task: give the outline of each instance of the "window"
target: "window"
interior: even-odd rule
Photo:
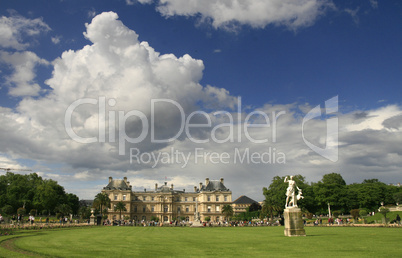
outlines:
[[[186,212],[189,212],[189,206],[186,206],[185,209]]]
[[[114,195],[114,200],[117,200],[117,195]]]
[[[207,196],[207,201],[211,201],[211,196]]]
[[[188,222],[189,222],[189,216],[186,216],[185,221]]]
[[[146,212],[146,206],[143,206],[143,212]]]
[[[137,212],[137,206],[134,206],[134,212]]]
[[[145,221],[146,221],[146,216],[142,216],[142,220]]]
[[[224,201],[227,202],[228,200],[227,196],[224,196]]]
[[[207,206],[207,212],[211,212],[211,206]]]
[[[154,201],[154,197],[152,195],[151,200],[152,201]]]
[[[164,212],[168,212],[168,206],[166,204],[164,207]]]
[[[123,201],[127,200],[126,199],[126,195],[123,195]]]
[[[146,196],[143,196],[143,201],[146,201]]]
[[[220,206],[217,205],[215,208],[215,211],[218,212],[220,211]]]
[[[180,197],[177,197],[176,200],[178,203],[180,201]]]
[[[219,196],[216,196],[216,202],[219,202]]]
[[[186,203],[188,200],[188,198],[186,196],[185,199]]]
[[[155,210],[155,208],[154,210],[155,206],[151,206],[151,212],[154,212]]]
[[[168,216],[164,216],[164,222],[168,222]]]
[[[193,197],[193,201],[195,202],[196,201],[196,197]]]
[[[177,207],[177,212],[180,213],[181,211],[181,207],[179,207],[181,206]]]
[[[216,218],[216,222],[219,222],[220,218],[218,215]]]

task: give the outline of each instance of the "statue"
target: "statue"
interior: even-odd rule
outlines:
[[[198,211],[198,198],[196,198],[195,212],[194,215],[194,221],[198,221],[199,223],[200,219],[200,215]]]
[[[198,198],[196,198],[195,209],[194,216],[194,220],[191,226],[192,227],[203,227],[203,223],[202,225],[200,219],[200,214],[198,210]]]
[[[287,198],[286,199],[285,208],[292,207],[298,207],[297,204],[297,200],[304,198],[302,195],[302,190],[297,186],[295,181],[293,180],[293,176],[290,176],[289,180],[287,176],[286,176],[284,180],[285,183],[288,182],[288,187],[286,193]],[[298,192],[297,196],[296,194],[296,188]]]

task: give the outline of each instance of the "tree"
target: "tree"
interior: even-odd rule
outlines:
[[[228,220],[233,216],[234,212],[233,211],[233,207],[229,204],[227,204],[223,206],[222,209],[222,215],[223,213],[227,220]]]
[[[346,184],[341,175],[336,173],[331,173],[323,176],[323,179],[314,185],[313,188],[316,199],[317,204],[319,207],[321,213],[327,213],[328,209],[328,202],[332,208],[330,209],[339,210],[343,213],[347,213],[347,205],[348,201],[347,190]]]
[[[8,172],[4,175],[0,176],[0,207],[4,207],[4,205],[10,205],[13,207],[14,211],[21,207],[29,211],[33,209],[40,211],[46,210],[50,212],[54,210],[58,204],[66,203],[72,206],[73,202],[70,202],[68,197],[65,192],[63,187],[61,186],[55,181],[49,179],[43,180],[37,173],[32,173],[27,175],[15,174]],[[76,197],[74,201],[78,201],[78,196],[72,195]]]
[[[124,203],[120,201],[121,202],[118,202],[115,206],[115,211],[119,211],[120,217],[118,218],[122,219],[121,213],[123,212],[121,211],[125,211],[127,210],[125,205]]]
[[[37,214],[37,210],[35,209],[31,209],[30,213],[29,214],[33,216],[36,216]]]
[[[210,217],[206,217],[204,218],[206,222],[208,222],[212,219]]]
[[[81,219],[89,219],[91,215],[91,209],[89,207],[83,206],[79,208],[79,210],[78,214],[80,215]]]
[[[360,210],[358,209],[352,209],[350,212],[351,216],[353,217],[354,221],[356,221],[360,214]]]
[[[94,203],[94,207],[99,206],[100,208],[101,215],[102,215],[103,207],[105,207],[109,208],[110,206],[111,201],[107,194],[105,193],[99,193],[95,196]]]
[[[379,211],[384,217],[384,223],[387,223],[387,216],[386,218],[387,214],[391,211],[387,208],[381,207],[379,210]]]
[[[12,206],[7,204],[8,205],[6,205],[1,209],[4,214],[9,215],[13,214],[14,210]]]
[[[55,209],[56,212],[60,213],[61,216],[66,216],[71,214],[72,212],[72,211],[71,207],[67,204],[62,204],[58,205]]]
[[[402,192],[397,192],[399,193],[394,193],[393,195],[393,199],[394,199],[396,203],[401,204],[402,204]]]
[[[248,210],[249,212],[258,211],[262,209],[262,207],[259,203],[255,202],[251,204],[248,208]]]
[[[21,214],[19,215],[24,216],[26,213],[26,209],[21,207],[22,208],[18,208],[17,210],[17,214]]]
[[[66,195],[66,203],[71,207],[73,215],[74,214],[78,214],[78,212],[80,205],[78,196],[74,195],[76,194],[69,193],[67,194]]]
[[[288,184],[284,182],[285,176],[282,177],[276,176],[272,180],[271,184],[268,188],[264,187],[263,189],[263,193],[265,197],[264,205],[266,206],[266,210],[272,215],[274,211],[279,213],[283,212],[285,206],[286,198],[286,191]],[[296,175],[292,177],[296,184],[296,185],[304,191],[308,186],[305,182],[305,178],[300,175]],[[303,206],[305,201],[301,200],[297,203]]]
[[[362,209],[359,210],[359,214],[362,218],[366,216],[367,216],[368,212],[366,211],[368,210]]]

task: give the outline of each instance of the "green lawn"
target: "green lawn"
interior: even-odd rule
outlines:
[[[163,256],[253,256],[261,256],[312,257],[399,257],[402,252],[401,242],[402,238],[402,228],[367,228],[345,227],[306,227],[307,237],[285,237],[283,233],[284,227],[258,227],[198,228],[142,227],[89,227],[85,228],[63,229],[25,233],[18,238],[13,243],[16,249],[23,249],[41,256],[74,257],[121,257],[134,256],[138,257]],[[0,247],[0,256],[12,256],[13,252]]]

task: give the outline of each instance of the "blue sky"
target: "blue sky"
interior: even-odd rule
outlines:
[[[169,0],[163,5],[158,1],[0,1],[0,30],[13,32],[0,35],[0,94],[2,122],[8,124],[0,130],[1,142],[1,167],[29,168],[46,177],[55,179],[82,198],[91,198],[107,181],[107,176],[119,177],[128,176],[135,188],[142,189],[167,178],[181,188],[190,188],[207,177],[218,179],[223,176],[228,187],[234,190],[234,198],[242,194],[262,200],[261,188],[268,185],[274,175],[303,174],[308,181],[319,181],[324,173],[340,172],[348,183],[360,182],[368,178],[378,178],[387,183],[396,183],[402,180],[398,167],[402,162],[400,148],[394,144],[401,140],[402,119],[400,86],[402,82],[401,64],[402,56],[402,4],[397,1],[378,2],[374,0],[352,2],[319,0],[287,1],[287,6],[278,5],[278,0],[259,1],[261,8],[253,8],[252,1],[238,1],[245,6],[237,8],[235,4],[222,7],[220,0],[210,2]],[[130,164],[128,156],[117,156],[107,148],[113,149],[116,145],[77,144],[63,131],[64,111],[76,99],[100,96],[116,99],[118,108],[127,112],[134,109],[148,111],[149,105],[141,102],[154,97],[173,99],[182,104],[186,115],[195,110],[207,111],[212,117],[215,110],[236,111],[237,97],[241,97],[243,116],[257,110],[269,114],[274,110],[286,112],[278,126],[278,141],[262,146],[255,143],[202,145],[205,150],[234,155],[240,145],[261,154],[272,148],[286,155],[286,164],[235,164],[233,159],[228,163],[195,164],[184,168],[175,162],[151,168],[145,164]],[[308,111],[330,99],[338,95],[339,143],[339,159],[335,162],[329,162],[307,147],[301,133],[303,117]],[[146,141],[138,145],[126,145],[137,147],[143,152],[163,153],[172,148],[178,151],[194,154],[197,146],[183,134],[178,140],[165,144],[155,144]],[[138,36],[138,41],[128,37],[127,41],[149,53],[160,52],[150,61],[143,61],[139,53],[126,52],[128,45],[113,42],[97,35],[110,35],[120,41],[118,29],[132,31]],[[85,135],[92,135],[96,109],[80,110],[80,115],[75,122],[75,130]],[[321,147],[325,146],[325,119],[311,120],[305,136]],[[173,118],[169,121],[159,120],[157,125],[173,135],[177,114],[161,113],[160,117]],[[108,58],[108,52],[100,46],[116,47],[120,62]],[[255,132],[263,138],[267,132]],[[199,135],[211,134],[200,129]],[[141,42],[147,42],[149,48],[144,48]],[[155,78],[146,77],[151,71]],[[171,61],[163,64],[164,57]],[[118,82],[115,86],[105,82]]]

